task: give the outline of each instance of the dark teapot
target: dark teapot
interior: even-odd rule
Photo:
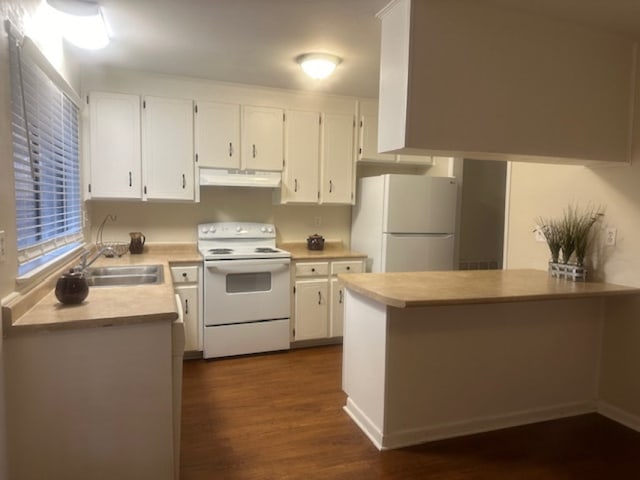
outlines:
[[[325,240],[322,236],[317,234],[313,234],[307,238],[307,248],[310,250],[323,250],[324,248],[324,244]]]
[[[57,281],[55,289],[55,296],[62,304],[79,304],[85,300],[88,295],[89,291],[88,283],[83,273],[71,270],[67,273],[63,273]]]

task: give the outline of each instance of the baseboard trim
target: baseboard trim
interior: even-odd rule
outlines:
[[[640,416],[635,415],[628,412],[608,403],[600,401],[597,407],[597,412],[602,415],[635,431],[640,432]]]
[[[353,420],[379,450],[395,449],[443,439],[486,432],[501,429],[584,414],[598,412],[597,403],[589,401],[573,403],[531,410],[509,413],[504,415],[473,418],[457,422],[446,423],[433,426],[427,426],[384,434],[349,397],[344,409]]]
[[[382,433],[375,425],[350,398],[347,398],[347,402],[343,409],[370,440],[379,450],[383,450],[382,443],[383,436]]]

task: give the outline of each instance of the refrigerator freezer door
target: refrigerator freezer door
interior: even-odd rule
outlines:
[[[416,235],[384,234],[383,239],[383,260],[379,271],[388,272],[431,271],[442,270],[454,270],[454,235],[450,234],[444,235]]]
[[[386,191],[383,231],[387,233],[455,233],[457,194],[456,179],[447,177],[433,177],[413,175],[385,175]]]

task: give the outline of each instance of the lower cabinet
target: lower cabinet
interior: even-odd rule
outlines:
[[[338,273],[359,273],[364,271],[364,260],[349,258],[348,259],[332,260],[315,262],[305,261],[296,261],[294,269],[294,300],[293,341],[314,340],[342,337],[343,333],[343,306],[344,292],[337,278]]]
[[[201,279],[202,273],[200,264],[186,264],[184,265],[171,265],[171,272],[174,285],[174,289],[181,301],[184,318],[185,340],[185,352],[201,352],[203,348],[202,327],[203,329],[201,302]]]

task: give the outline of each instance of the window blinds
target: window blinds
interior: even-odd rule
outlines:
[[[79,108],[63,93],[30,56],[26,55],[14,33],[9,31],[12,105],[12,138],[13,142],[19,275],[23,275],[74,247],[82,241],[82,215],[79,152]]]

